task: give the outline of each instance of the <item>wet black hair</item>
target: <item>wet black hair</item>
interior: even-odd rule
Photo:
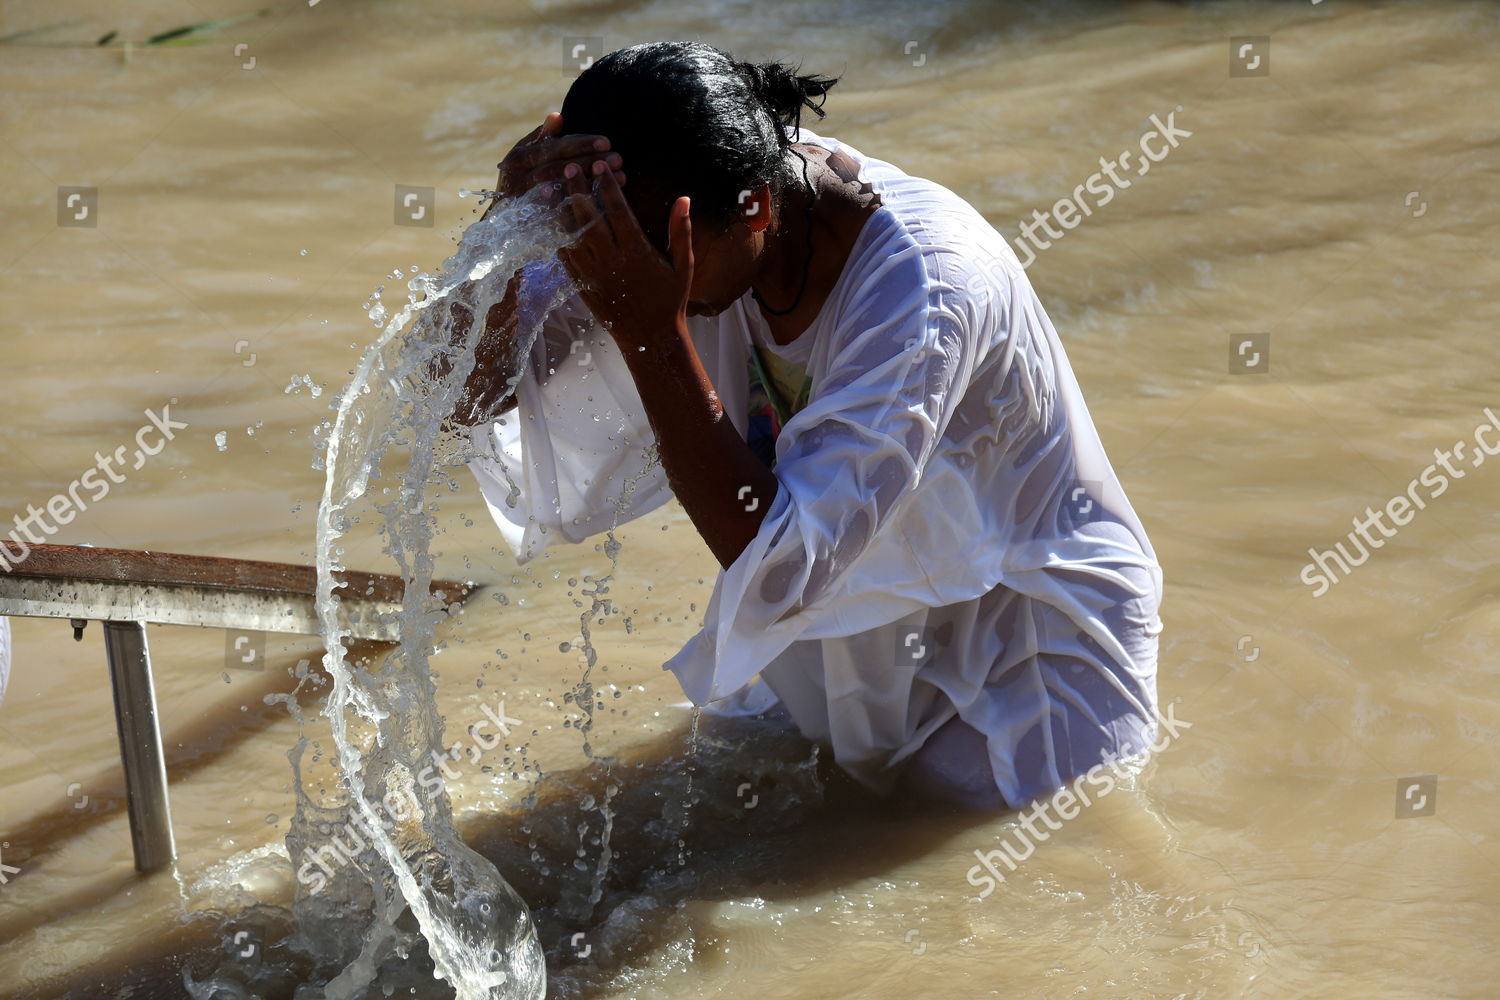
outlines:
[[[570,88],[561,106],[563,133],[606,135],[623,160],[626,194],[648,238],[665,253],[668,206],[681,195],[690,196],[695,225],[710,223],[726,229],[744,209],[741,193],[765,182],[776,196],[793,176],[785,155],[792,141],[786,127],[800,127],[804,107],[823,117],[822,102],[838,78],[807,75],[779,62],[757,63],[739,61],[725,51],[705,43],[664,41],[635,45],[608,53],[583,71]]]

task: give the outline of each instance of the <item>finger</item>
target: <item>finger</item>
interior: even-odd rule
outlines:
[[[544,190],[546,204],[555,207],[564,195],[558,194],[566,188],[565,169],[570,163],[584,170],[591,170],[595,161],[591,158],[583,158],[553,163],[521,176],[515,184],[515,190],[520,191]],[[610,153],[605,157],[605,161],[614,171],[618,182],[623,183],[625,176],[621,168],[618,154]]]
[[[552,112],[544,117],[543,122],[522,138],[516,145],[530,144],[539,140],[547,131],[550,124],[552,124],[554,116],[561,118],[556,112]]]
[[[592,287],[593,274],[599,257],[599,251],[590,230],[598,228],[600,221],[592,196],[586,192],[570,194],[564,203],[564,217],[572,222],[564,224],[570,228],[571,241],[556,252],[558,256],[581,291],[587,293]]]
[[[525,133],[516,144],[516,149],[525,145],[531,145],[549,138],[562,130],[562,113],[557,111],[548,111],[547,117],[541,118],[541,124]],[[496,163],[496,166],[504,166],[504,163]]]
[[[572,223],[571,231],[576,239],[583,237],[589,228],[600,219],[598,208],[594,200],[593,193],[582,169],[574,165],[570,165],[565,172],[564,190],[568,193],[565,200],[566,210],[566,217],[571,217]]]
[[[512,169],[529,170],[553,160],[587,157],[591,154],[601,155],[610,149],[609,140],[604,136],[586,135],[548,136],[544,135],[535,142],[518,147],[509,157]]]
[[[594,187],[599,196],[605,218],[621,247],[635,250],[650,249],[649,244],[620,188],[614,172],[595,167],[594,174]]]
[[[589,155],[564,159],[550,160],[537,166],[530,171],[529,178],[532,184],[564,180],[564,172],[568,165],[573,164],[586,171],[592,171],[595,162],[604,162],[610,170],[620,171],[623,167],[623,160],[617,152],[593,153]]]
[[[678,275],[690,280],[694,263],[691,235],[690,198],[683,196],[674,201],[669,220],[669,249],[674,270]]]

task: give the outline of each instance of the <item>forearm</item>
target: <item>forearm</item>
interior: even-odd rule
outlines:
[[[660,458],[672,489],[721,565],[729,568],[754,538],[780,484],[772,472],[756,457],[727,416],[684,327],[672,334],[644,341],[645,350],[625,338],[617,338],[631,372],[657,440]]]
[[[467,426],[481,423],[515,407],[515,394],[509,391],[518,359],[514,358],[515,304],[518,278],[513,278],[504,297],[487,311],[485,330],[475,348],[475,360],[452,418],[455,423]],[[473,321],[473,314],[466,296],[460,294],[452,301],[449,314],[452,349],[457,351],[468,334]],[[438,363],[438,375],[446,375],[452,361],[445,356]]]

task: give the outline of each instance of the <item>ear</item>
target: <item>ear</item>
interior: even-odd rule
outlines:
[[[767,229],[772,219],[771,204],[771,193],[768,185],[762,184],[755,188],[741,191],[739,197],[739,209],[747,226],[754,232],[761,232]]]

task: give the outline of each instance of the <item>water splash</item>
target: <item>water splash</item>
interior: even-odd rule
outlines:
[[[435,276],[411,270],[406,305],[390,316],[379,289],[366,308],[383,333],[364,353],[352,380],[340,395],[321,464],[327,479],[317,518],[317,610],[325,646],[324,665],[333,681],[325,711],[331,725],[345,803],[319,825],[333,830],[342,816],[363,835],[345,865],[320,873],[341,886],[321,902],[299,875],[298,925],[308,931],[333,911],[370,913],[359,954],[320,994],[330,1000],[352,1000],[377,978],[382,961],[410,946],[396,925],[406,909],[415,919],[439,977],[449,983],[461,1000],[538,1000],[545,995],[545,967],[530,912],[495,868],[458,838],[446,794],[418,796],[416,785],[425,760],[445,749],[428,663],[438,625],[446,618],[444,595],[431,595],[433,517],[426,490],[435,473],[466,461],[467,435],[446,425],[465,388],[490,308],[502,299],[511,275],[528,263],[552,258],[566,238],[540,200],[504,202],[466,230],[456,251]],[[386,545],[405,582],[407,596],[398,617],[402,642],[381,665],[348,663],[334,572],[341,570],[339,542],[360,520],[349,512],[381,477],[382,461],[395,450],[406,454],[396,482],[372,497]],[[544,317],[570,291],[553,270],[540,295],[521,296],[511,359],[526,358]],[[476,319],[456,334],[447,327],[455,302]],[[293,822],[296,847],[317,852],[316,837]],[[298,821],[314,817],[319,807],[299,800]]]
[[[642,468],[623,482],[619,497],[609,497],[615,512],[602,549],[609,560],[609,571],[602,577],[594,578],[584,577],[584,584],[593,584],[593,590],[583,589],[580,595],[590,599],[590,606],[580,614],[580,635],[584,668],[579,682],[568,696],[578,707],[582,715],[577,727],[582,737],[582,751],[588,759],[594,756],[590,738],[597,704],[593,673],[598,663],[598,654],[592,640],[591,623],[618,611],[607,595],[618,566],[618,558],[621,547],[615,533],[629,506],[629,502],[641,479],[648,475],[660,462],[659,452],[654,443],[646,448]]]

